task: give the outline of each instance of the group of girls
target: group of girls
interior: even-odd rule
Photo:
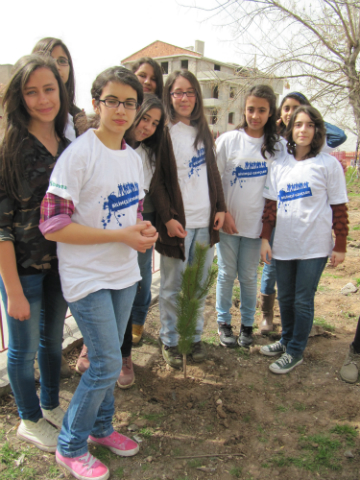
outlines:
[[[344,259],[344,233],[346,238],[346,191],[341,168],[335,159],[320,153],[325,137],[324,123],[316,110],[309,107],[295,111],[284,134],[288,144],[278,141],[275,117],[276,98],[270,86],[256,86],[246,95],[244,121],[236,130],[219,137],[216,146],[218,161],[203,107],[201,88],[196,78],[190,71],[175,71],[167,77],[161,104],[162,78],[159,66],[152,59],[141,59],[131,72],[122,67],[111,67],[97,76],[91,90],[97,128],[89,128],[77,138],[74,98],[74,76],[70,54],[63,43],[55,39],[43,39],[34,50],[39,53],[20,59],[4,94],[4,134],[0,148],[1,175],[0,208],[0,288],[9,326],[9,376],[21,419],[17,435],[44,450],[56,452],[56,460],[77,478],[105,480],[110,470],[88,452],[88,443],[104,446],[122,457],[138,453],[137,443],[113,430],[112,424],[115,382],[125,389],[134,382],[130,345],[140,340],[150,299],[152,245],[161,253],[160,336],[162,355],[167,363],[178,368],[182,362],[177,347],[176,300],[185,266],[192,262],[196,241],[209,245],[203,276],[213,261],[214,245],[218,243],[219,269],[217,304],[220,341],[225,347],[234,344],[230,313],[232,284],[237,274],[240,280],[242,325],[238,343],[243,346],[251,345],[256,298],[256,274],[260,253],[267,263],[272,255],[268,240],[278,210],[277,228],[272,253],[276,259],[281,313],[285,320],[281,342],[261,349],[268,355],[284,354],[271,370],[282,374],[300,363],[312,320],[311,301],[328,255],[335,266]],[[67,304],[84,337],[83,374],[65,415],[59,406],[59,380],[62,330]],[[193,361],[202,361],[205,356],[201,341],[204,323],[203,302],[191,352]],[[38,349],[41,377],[40,404],[36,392],[32,363]],[[333,211],[336,243],[333,253],[331,233]],[[306,291],[297,289],[306,271]],[[142,107],[144,92],[149,94]],[[306,328],[301,327],[306,315]]]

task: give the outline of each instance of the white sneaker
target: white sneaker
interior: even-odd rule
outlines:
[[[33,444],[41,450],[49,452],[55,452],[56,450],[58,436],[59,432],[42,417],[38,422],[33,422],[29,420],[22,420],[19,427],[17,431],[17,436],[26,441]]]
[[[54,426],[60,429],[61,429],[63,420],[65,413],[61,408],[60,406],[59,406],[54,409],[51,410],[47,410],[42,408],[43,417],[50,423]]]

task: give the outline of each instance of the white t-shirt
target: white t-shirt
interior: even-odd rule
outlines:
[[[197,132],[196,127],[188,126],[181,122],[178,123],[169,127],[170,134],[177,166],[178,179],[185,211],[186,224],[186,228],[204,228],[209,226],[211,208],[210,203],[206,161],[205,154],[205,149],[203,145],[198,145],[197,149],[193,148]]]
[[[243,129],[225,133],[216,140],[217,158],[217,163],[221,178],[228,212],[232,215],[237,229],[239,233],[235,235],[251,238],[259,238],[262,228],[262,216],[264,205],[263,192],[268,169],[273,161],[283,150],[282,144],[278,141],[277,146],[278,154],[266,160],[261,156],[261,147],[265,137],[257,138],[250,137]]]
[[[144,174],[144,190],[148,193],[150,186],[151,181],[154,173],[155,167],[154,169],[154,164],[150,164],[150,161],[148,153],[146,149],[140,144],[135,150],[139,155],[142,161],[143,170]]]
[[[330,206],[348,202],[344,172],[337,158],[321,152],[315,157],[297,162],[294,157],[288,154],[280,161],[274,162],[271,166],[264,190],[264,197],[273,200],[277,201],[277,213],[276,228],[273,246],[273,258],[280,260],[305,259],[324,257],[331,255],[333,247],[332,228],[332,210]]]
[[[66,125],[64,134],[66,138],[72,142],[76,139],[76,135],[73,118],[71,114],[69,112],[68,115],[68,120]]]
[[[142,161],[130,146],[126,146],[125,150],[110,150],[97,137],[91,128],[72,143],[59,158],[51,176],[48,192],[73,202],[75,211],[72,217],[72,222],[95,228],[108,229],[124,228],[136,224],[138,201],[144,197]],[[62,288],[65,299],[69,302],[77,301],[100,289],[110,289],[119,290],[129,287],[141,279],[137,259],[137,252],[123,243],[110,243],[90,245],[74,245],[58,242],[57,249]]]

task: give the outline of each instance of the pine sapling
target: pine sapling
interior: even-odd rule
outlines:
[[[186,357],[191,351],[196,331],[197,321],[199,317],[201,308],[201,302],[206,296],[209,290],[216,280],[217,272],[215,267],[211,266],[208,271],[205,280],[203,281],[203,274],[206,257],[209,247],[196,242],[193,262],[187,265],[182,275],[181,289],[177,297],[177,330],[179,337],[178,350],[183,356],[183,364],[184,378],[186,378]]]

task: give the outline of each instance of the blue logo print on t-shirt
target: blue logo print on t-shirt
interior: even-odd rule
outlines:
[[[297,200],[298,199],[307,197],[312,196],[312,192],[309,186],[309,182],[299,182],[301,183],[288,184],[286,192],[284,189],[279,191],[278,198],[278,207],[279,209],[282,203],[286,212],[286,208],[289,201]]]
[[[124,216],[123,210],[139,202],[139,187],[138,183],[127,183],[118,185],[118,194],[112,192],[107,198],[104,202],[103,206],[103,210],[107,210],[107,215],[102,220],[104,230],[111,220],[111,217],[113,214],[120,227],[122,226],[121,217]]]
[[[245,162],[244,167],[238,166],[233,170],[232,175],[236,178],[232,181],[229,182],[232,187],[238,180],[241,188],[242,188],[242,183],[245,183],[247,179],[254,177],[266,176],[268,172],[267,161],[255,161],[253,162]]]
[[[189,169],[190,169],[188,174],[189,178],[195,173],[199,176],[200,169],[202,165],[206,163],[205,152],[205,148],[203,147],[197,151],[197,156],[192,157],[190,161],[189,162]]]

